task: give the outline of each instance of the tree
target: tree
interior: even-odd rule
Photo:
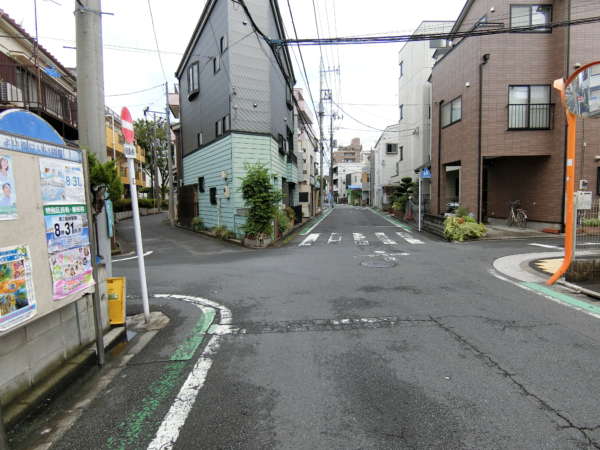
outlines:
[[[168,171],[168,155],[167,151],[169,142],[167,141],[164,119],[160,119],[156,121],[144,119],[139,119],[134,122],[134,129],[137,143],[144,149],[146,156],[143,166],[144,171],[149,175],[152,181],[152,185],[155,189],[161,191],[154,193],[153,198],[159,196],[162,200],[168,191],[169,172]],[[155,179],[158,170],[160,180]]]
[[[92,153],[87,153],[88,158],[90,178],[90,184],[93,191],[98,186],[106,186],[106,191],[109,195],[109,199],[114,202],[122,198],[124,191],[124,187],[119,175],[114,161],[111,160],[104,163],[99,162],[96,156]]]
[[[246,174],[242,179],[241,189],[242,195],[249,209],[248,216],[244,230],[248,237],[256,239],[263,239],[271,235],[273,231],[272,224],[275,217],[278,211],[278,207],[282,197],[281,192],[275,189],[271,181],[271,177],[267,168],[259,163],[254,165],[246,165]]]

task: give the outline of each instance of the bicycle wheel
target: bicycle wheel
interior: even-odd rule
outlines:
[[[514,213],[511,211],[509,214],[509,215],[506,220],[506,225],[510,227],[511,226],[514,224],[515,220]]]
[[[526,228],[527,226],[527,218],[526,214],[522,211],[518,211],[517,214],[517,223],[520,228]]]

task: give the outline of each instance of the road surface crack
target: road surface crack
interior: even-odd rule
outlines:
[[[552,406],[545,400],[531,391],[522,383],[517,380],[514,374],[503,367],[489,355],[481,350],[458,333],[452,328],[446,325],[438,318],[430,316],[431,321],[455,339],[459,344],[475,353],[477,357],[485,361],[492,367],[496,368],[504,377],[508,379],[526,396],[533,398],[540,406],[540,408],[553,414],[568,425],[559,425],[559,429],[570,429],[577,430],[584,437],[588,444],[600,450],[600,443],[596,442],[588,433],[600,428],[600,426],[592,428],[578,426],[563,413]]]

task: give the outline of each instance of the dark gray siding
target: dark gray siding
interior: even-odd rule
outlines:
[[[193,49],[192,55],[186,65],[179,81],[180,87],[181,123],[183,142],[183,154],[186,155],[197,149],[197,133],[202,133],[204,145],[215,139],[215,122],[230,113],[230,100],[231,84],[229,78],[229,50],[222,56],[221,70],[215,74],[213,68],[213,58],[218,55],[220,37],[225,36],[230,43],[228,29],[228,0],[218,0],[199,39]],[[188,100],[188,89],[187,70],[194,62],[199,62],[200,75],[199,79],[200,91],[199,95],[192,100]]]

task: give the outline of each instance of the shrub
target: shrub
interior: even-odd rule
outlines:
[[[198,232],[204,230],[204,226],[203,221],[200,217],[194,217],[191,222],[191,227],[193,231]]]
[[[293,208],[292,208],[288,206],[286,207],[285,208],[285,212],[288,218],[291,225],[293,225],[295,222],[296,218],[296,214]]]
[[[155,202],[154,204],[154,199],[150,198],[146,199],[138,199],[138,206],[141,208],[154,208]]]
[[[276,214],[276,218],[278,226],[279,233],[282,234],[287,230],[290,224],[290,220],[288,215],[285,213],[288,211],[282,210],[278,210]]]
[[[455,211],[454,213],[456,216],[457,217],[466,218],[464,217],[469,217],[469,209],[463,206],[459,206]]]
[[[231,239],[235,237],[234,233],[229,230],[224,226],[219,226],[212,229],[214,236],[221,240],[224,240]]]
[[[241,189],[242,195],[249,209],[246,223],[243,229],[248,237],[254,239],[261,239],[271,235],[273,231],[272,223],[278,210],[278,204],[281,199],[281,192],[276,190],[273,185],[267,168],[263,165],[259,164],[253,165],[246,165],[246,174],[241,181]]]
[[[457,241],[462,242],[465,240],[482,238],[486,233],[486,229],[484,225],[476,222],[476,220],[469,216],[463,217],[452,216],[445,219],[444,224],[444,234],[446,238],[451,241]]]
[[[132,210],[131,199],[120,199],[113,202],[113,208],[114,212],[121,212],[130,211]]]
[[[600,227],[600,218],[593,218],[591,219],[584,219],[582,223],[584,226],[595,227]]]

